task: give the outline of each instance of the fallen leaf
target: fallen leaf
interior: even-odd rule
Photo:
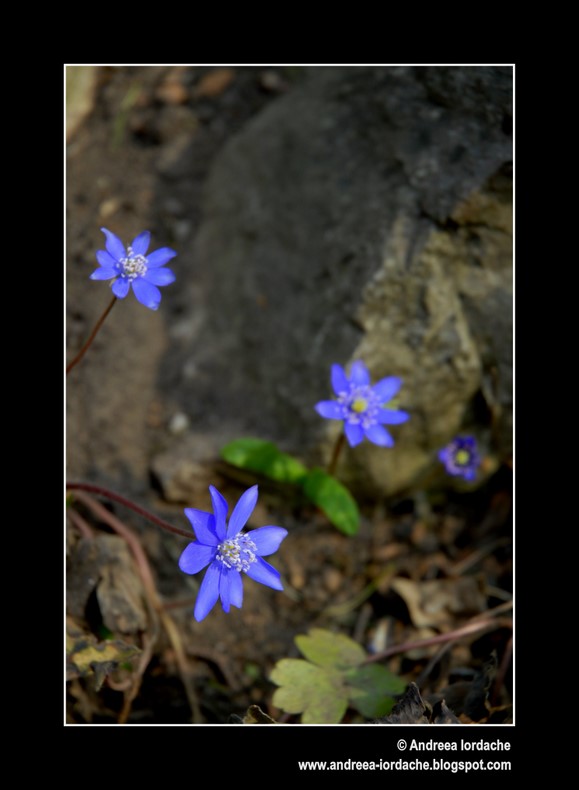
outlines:
[[[254,704],[248,707],[247,711],[244,717],[242,718],[241,723],[246,724],[276,724],[277,722],[271,717],[262,711],[260,707]]]
[[[233,69],[227,68],[218,68],[204,75],[199,81],[194,90],[194,95],[196,98],[203,97],[212,98],[218,96],[228,87],[235,77],[235,73]]]
[[[95,682],[95,690],[99,690],[106,676],[121,664],[134,660],[142,651],[134,645],[127,644],[121,640],[99,641],[91,634],[83,633],[74,622],[69,619],[67,626],[66,648],[67,660],[67,681],[80,677],[94,676]]]
[[[451,623],[456,615],[471,615],[483,612],[486,608],[486,597],[483,592],[481,581],[478,577],[468,576],[456,579],[441,579],[417,582],[404,578],[395,578],[390,585],[404,600],[407,605],[413,624],[418,628],[432,626],[439,626]]]
[[[430,711],[420,694],[418,686],[412,681],[401,700],[393,706],[391,714],[383,718],[378,719],[375,723],[380,724],[428,724]]]

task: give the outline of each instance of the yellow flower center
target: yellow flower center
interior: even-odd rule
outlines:
[[[455,456],[455,460],[458,465],[467,465],[470,459],[470,453],[466,450],[462,449],[457,451]]]
[[[368,408],[368,403],[366,399],[361,397],[358,397],[352,402],[351,407],[352,411],[359,413],[363,413]]]

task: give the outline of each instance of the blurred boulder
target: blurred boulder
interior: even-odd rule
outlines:
[[[310,461],[324,461],[340,424],[321,419],[312,408],[317,401],[331,397],[330,365],[364,359],[375,381],[390,374],[404,378],[399,403],[413,415],[407,424],[392,427],[396,448],[386,450],[367,443],[345,453],[340,472],[387,496],[412,486],[436,461],[436,450],[461,430],[473,431],[481,441],[484,453],[501,461],[512,452],[512,69],[508,67],[317,67],[308,69],[303,83],[274,101],[231,139],[215,162],[207,187],[203,223],[196,239],[196,259],[209,278],[204,323],[196,340],[191,363],[196,373],[187,383],[197,403],[211,404],[212,420],[233,421],[242,432],[270,439]]]

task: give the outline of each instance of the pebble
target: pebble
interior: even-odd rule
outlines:
[[[176,412],[171,418],[168,425],[168,429],[171,434],[176,436],[182,434],[189,428],[190,424],[189,417],[188,419],[187,415],[181,412]]]
[[[323,582],[326,589],[331,593],[336,593],[340,588],[342,584],[342,575],[337,569],[333,568],[329,568],[324,571],[323,578]]]

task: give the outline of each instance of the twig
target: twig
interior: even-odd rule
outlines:
[[[140,658],[137,670],[134,674],[134,680],[130,687],[124,694],[123,706],[117,720],[119,724],[124,724],[127,722],[133,702],[137,695],[141,686],[143,677],[147,667],[152,659],[154,652],[154,647],[158,637],[158,622],[155,620],[155,632],[152,636],[149,634],[145,634],[143,639],[144,645]]]
[[[66,485],[67,490],[84,491],[108,498],[119,503],[135,512],[158,526],[171,533],[191,540],[195,537],[191,532],[187,532],[174,526],[123,496],[104,487],[90,483],[74,482],[67,482]]]
[[[503,627],[512,627],[512,621],[505,619],[493,619],[496,615],[512,608],[512,601],[501,605],[473,618],[463,626],[455,630],[422,640],[411,641],[396,645],[367,658],[363,663],[367,664],[382,660],[397,654],[458,640],[464,637],[481,631]]]
[[[487,556],[494,552],[496,549],[511,543],[511,539],[507,537],[502,537],[478,549],[459,561],[450,567],[450,574],[458,576],[463,575],[465,571],[471,568]]]
[[[86,520],[77,512],[71,508],[67,511],[67,515],[70,519],[73,524],[78,530],[84,538],[90,539],[94,538],[94,533],[92,529]]]
[[[177,630],[174,623],[164,608],[157,591],[151,568],[143,548],[137,536],[115,516],[108,511],[104,506],[83,490],[78,490],[76,497],[93,511],[95,515],[110,526],[126,540],[134,556],[143,584],[147,600],[151,610],[153,623],[160,619],[174,650],[182,681],[186,691],[194,722],[202,722],[202,716],[190,675],[187,659]],[[152,657],[154,647],[158,637],[156,633],[146,644],[136,675],[135,684],[125,696],[125,702],[119,718],[119,723],[124,723],[127,719],[131,705],[139,689],[143,675]]]
[[[498,700],[499,692],[504,683],[505,678],[507,673],[512,654],[513,643],[513,639],[511,635],[507,644],[496,675],[493,685],[490,697],[492,705]]]
[[[422,687],[434,668],[441,660],[447,652],[451,650],[453,643],[451,642],[447,642],[441,646],[431,658],[427,665],[420,673],[415,682],[420,689]]]

